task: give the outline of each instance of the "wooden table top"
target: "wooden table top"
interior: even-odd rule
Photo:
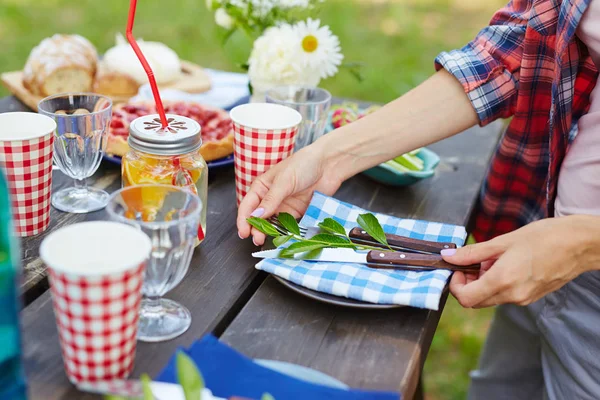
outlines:
[[[213,333],[223,341],[250,357],[286,361],[317,369],[353,387],[402,392],[404,400],[413,398],[422,368],[447,296],[443,296],[440,311],[407,308],[373,311],[342,308],[318,302],[298,295],[254,267],[256,260],[250,256],[256,249],[250,240],[239,240],[235,226],[236,206],[233,166],[209,171],[207,236],[202,245],[196,249],[188,274],[181,283],[165,296],[183,303],[192,313],[192,326],[185,334],[171,341],[160,343],[138,343],[133,378],[145,372],[155,377],[178,347],[187,346],[206,333]],[[502,122],[476,127],[430,147],[442,158],[435,176],[409,187],[397,188],[381,185],[360,174],[344,183],[335,197],[366,209],[396,216],[432,220],[468,226],[488,164],[502,130]],[[104,219],[104,210],[85,215],[62,213],[52,208],[50,228],[44,234],[22,240],[24,274],[22,288],[26,306],[22,312],[25,367],[32,399],[83,399],[96,397],[78,392],[68,381],[64,373],[45,269],[38,256],[39,244],[45,235],[62,226],[86,220]],[[90,184],[111,192],[120,187],[120,167],[104,161],[97,173],[89,180]],[[29,110],[13,97],[0,99],[0,112]],[[53,190],[72,184],[60,171],[54,171]]]

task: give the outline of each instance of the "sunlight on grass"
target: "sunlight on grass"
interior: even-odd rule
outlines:
[[[320,17],[340,38],[346,61],[364,62],[365,81],[359,84],[346,70],[322,84],[336,96],[383,102],[390,101],[414,87],[433,73],[433,60],[440,51],[462,46],[488,22],[494,11],[505,4],[507,0],[326,0]],[[0,60],[0,71],[18,70],[22,68],[32,47],[53,33],[79,33],[95,43],[100,53],[113,46],[116,32],[124,32],[129,2],[125,0],[0,0],[0,47],[3,51]],[[173,48],[183,58],[207,67],[238,71],[238,65],[245,62],[251,45],[243,36],[235,36],[223,49],[211,14],[206,9],[204,0],[171,0],[167,2],[139,2],[134,33],[138,38],[161,41]],[[428,397],[432,399],[463,399],[468,385],[468,371],[476,365],[477,356],[489,322],[492,310],[464,310],[451,298],[443,315],[426,364],[425,383]],[[0,95],[9,94],[5,89],[0,88]]]

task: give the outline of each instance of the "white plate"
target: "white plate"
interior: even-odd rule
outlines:
[[[288,288],[306,297],[326,303],[338,306],[363,309],[388,309],[402,307],[402,305],[390,304],[383,304],[369,303],[343,297],[336,296],[312,290],[293,283],[273,274],[271,274],[275,279]]]

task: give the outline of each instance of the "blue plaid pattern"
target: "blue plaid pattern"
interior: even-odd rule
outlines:
[[[256,268],[273,274],[304,287],[321,292],[377,304],[396,304],[437,310],[442,292],[451,274],[451,271],[441,270],[417,272],[409,271],[375,270],[361,264],[316,262],[276,259],[265,259],[258,263]],[[433,241],[453,242],[459,246],[463,245],[466,237],[466,231],[464,227],[433,222],[405,219],[374,213],[386,233]],[[358,207],[337,200],[316,192],[300,224],[305,227],[314,227],[325,218],[332,217],[348,229],[358,226],[356,220],[360,214],[369,212]]]

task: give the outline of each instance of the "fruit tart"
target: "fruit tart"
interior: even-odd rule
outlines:
[[[197,103],[180,101],[172,101],[163,103],[166,114],[175,114],[193,119],[200,124],[203,143],[200,151],[203,158],[208,162],[225,157],[233,153],[233,124],[226,111]],[[123,157],[129,150],[127,141],[129,134],[129,126],[132,121],[141,116],[157,113],[154,102],[148,101],[118,104],[113,107],[112,117],[109,130],[106,154]]]

